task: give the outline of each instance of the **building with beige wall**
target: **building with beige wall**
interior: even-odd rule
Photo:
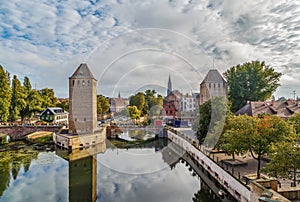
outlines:
[[[69,133],[74,134],[93,134],[97,126],[97,91],[96,93],[97,80],[95,79],[87,65],[83,63],[84,64],[80,64],[71,77],[69,77],[69,96],[70,102],[69,109],[70,107],[69,120]]]
[[[224,96],[228,97],[228,86],[227,82],[219,72],[218,70],[214,69],[210,69],[209,71],[200,85],[200,97],[199,104],[201,105],[213,97]]]

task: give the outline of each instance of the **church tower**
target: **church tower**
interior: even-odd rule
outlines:
[[[97,91],[96,89],[97,81],[92,74],[90,70],[87,65],[84,63],[79,65],[79,66],[73,74],[69,79],[69,134],[93,134],[97,126],[97,96],[96,98]]]
[[[168,87],[167,90],[167,97],[172,91],[172,86],[171,77],[169,73]]]

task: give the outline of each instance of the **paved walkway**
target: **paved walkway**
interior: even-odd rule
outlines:
[[[239,156],[241,155],[236,155],[235,158],[236,159],[242,162],[246,162],[246,165],[237,165],[233,166],[226,164],[222,163],[222,160],[225,160],[232,159],[232,156],[227,155],[224,153],[213,153],[213,152],[209,154],[210,158],[214,160],[216,162],[226,170],[244,183],[246,183],[246,179],[242,176],[249,175],[256,175],[258,163],[257,160],[253,159],[250,153],[248,153],[245,155]],[[280,179],[279,181],[281,185],[280,187],[279,185],[278,191],[285,190],[298,190],[300,189],[300,185],[298,184],[297,183],[297,187],[291,187],[291,180],[284,179]],[[198,142],[194,132],[191,128],[173,128],[176,130],[180,133],[185,135],[188,139],[191,139]],[[261,162],[261,168],[265,167],[267,163],[264,159]],[[262,174],[267,176],[267,174],[262,172]]]

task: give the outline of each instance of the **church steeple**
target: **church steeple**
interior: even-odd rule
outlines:
[[[172,91],[172,86],[171,77],[169,73],[168,87],[167,90],[167,97]]]

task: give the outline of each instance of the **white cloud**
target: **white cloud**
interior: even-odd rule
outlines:
[[[234,0],[168,1],[84,1],[80,0],[68,1],[37,1],[23,1],[14,0],[0,2],[0,30],[1,34],[0,45],[0,57],[1,65],[13,74],[17,74],[20,78],[27,74],[38,87],[53,87],[59,96],[68,97],[67,79],[81,62],[91,61],[90,66],[97,75],[101,75],[108,64],[127,51],[139,48],[160,48],[166,51],[171,51],[185,58],[195,66],[198,72],[198,78],[193,77],[194,71],[187,68],[182,59],[160,56],[153,52],[135,53],[131,56],[121,58],[118,62],[119,66],[112,71],[112,75],[120,73],[124,74],[133,67],[150,64],[166,65],[176,72],[185,72],[184,79],[191,81],[192,90],[196,91],[203,76],[212,65],[213,57],[216,66],[221,71],[225,71],[229,67],[244,62],[258,59],[265,61],[279,71],[284,71],[289,76],[298,81],[299,76],[300,34],[300,2],[295,0],[288,1],[282,0],[256,0],[247,2]],[[276,93],[286,96],[290,86],[283,78],[282,86]],[[157,84],[161,85],[168,76],[168,71],[164,70],[160,75],[155,74]],[[111,83],[101,83],[100,91],[108,95],[111,93]],[[161,28],[160,32],[149,30],[137,34],[136,30],[141,30],[145,28]],[[147,74],[139,72],[146,83],[153,83]],[[95,64],[90,58],[100,53],[100,58]],[[300,80],[293,85],[296,91],[300,93]],[[128,93],[140,83],[133,83],[127,88]],[[177,88],[184,88],[180,82]],[[289,73],[284,69],[290,67]],[[105,44],[108,39],[112,40]]]

